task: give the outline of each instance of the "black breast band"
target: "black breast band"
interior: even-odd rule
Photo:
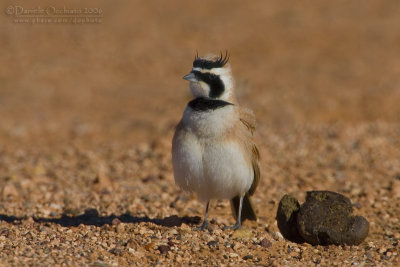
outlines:
[[[188,106],[194,110],[197,111],[206,111],[218,109],[224,107],[228,105],[233,105],[233,104],[222,100],[218,100],[202,98],[196,98],[188,103]]]

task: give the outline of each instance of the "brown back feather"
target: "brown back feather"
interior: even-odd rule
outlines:
[[[261,176],[259,162],[260,158],[259,151],[257,147],[252,140],[251,155],[251,163],[253,168],[254,174],[254,179],[252,184],[248,192],[250,196],[254,194],[257,187],[259,183]],[[240,121],[246,126],[248,130],[251,134],[252,137],[256,127],[255,117],[252,111],[248,109],[241,109],[239,114],[240,118]]]

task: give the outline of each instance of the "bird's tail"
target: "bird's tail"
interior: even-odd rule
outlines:
[[[254,208],[251,201],[250,197],[248,193],[246,193],[243,199],[242,208],[241,218],[241,222],[245,221],[246,219],[255,221],[257,220],[257,216]],[[238,212],[240,203],[240,196],[237,196],[232,199],[231,200],[231,205],[232,213],[235,219],[237,219]]]

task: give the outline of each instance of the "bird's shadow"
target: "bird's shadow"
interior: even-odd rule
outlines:
[[[81,225],[87,225],[100,226],[116,224],[121,223],[131,223],[135,224],[140,223],[151,223],[162,226],[168,227],[181,226],[182,224],[186,224],[190,225],[199,224],[202,219],[198,216],[191,217],[187,216],[180,217],[176,215],[168,216],[170,217],[152,219],[146,216],[140,217],[133,216],[126,213],[118,216],[113,214],[108,216],[100,216],[96,209],[86,209],[84,214],[76,216],[70,215],[63,213],[60,218],[53,218],[33,217],[33,220],[38,223],[51,223],[60,225],[64,227],[75,227]],[[23,217],[19,217],[0,214],[0,221],[5,221],[9,223],[17,223],[27,218],[27,216]]]
[[[0,214],[0,221],[4,221],[8,223],[14,223],[19,222],[24,219],[26,219],[26,217],[18,217],[13,215],[9,216],[11,215]]]

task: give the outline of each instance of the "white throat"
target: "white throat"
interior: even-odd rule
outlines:
[[[189,128],[199,137],[206,138],[217,137],[222,134],[227,130],[231,128],[235,123],[233,122],[237,119],[235,115],[235,110],[234,105],[227,105],[227,106],[213,110],[205,111],[194,111],[191,107],[187,106],[185,110],[183,115],[182,122]]]

